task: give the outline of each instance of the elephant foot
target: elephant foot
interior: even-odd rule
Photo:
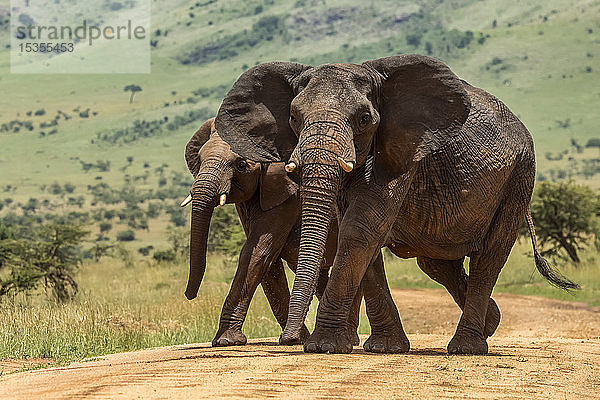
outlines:
[[[454,336],[448,344],[447,349],[449,354],[488,354],[488,346],[485,338],[483,338],[481,334],[473,330],[459,326]]]
[[[284,329],[279,338],[279,344],[282,345],[288,346],[302,344],[310,335],[308,330],[304,325],[299,332],[291,332],[286,329]]]
[[[221,333],[217,333],[216,337],[213,339],[212,344],[213,347],[219,347],[239,345],[244,345],[247,343],[247,339],[240,329],[230,328]]]
[[[501,314],[499,309],[495,301],[490,298],[486,315],[484,334],[488,337],[492,336],[496,330],[500,322]]]
[[[399,334],[394,334],[372,333],[371,335],[363,345],[363,349],[368,352],[377,353],[405,353],[410,351],[410,343],[403,331]]]
[[[304,343],[304,351],[308,353],[328,353],[332,354],[337,353],[347,354],[352,352],[353,347],[352,340],[345,329],[340,331],[334,330],[319,329],[318,324],[317,326],[312,334]]]

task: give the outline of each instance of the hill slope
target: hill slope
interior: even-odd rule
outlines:
[[[276,2],[267,0],[244,2],[209,1],[191,6],[185,1],[153,2],[153,39],[158,41],[152,53],[152,73],[147,75],[9,75],[9,50],[0,51],[1,84],[4,95],[0,101],[0,124],[15,120],[32,120],[34,131],[5,132],[0,134],[2,181],[24,187],[51,179],[67,178],[85,181],[86,175],[69,157],[77,156],[88,160],[107,159],[115,166],[125,164],[126,155],[141,156],[154,163],[165,162],[182,171],[181,153],[186,139],[200,120],[150,139],[140,140],[128,146],[90,143],[98,132],[132,125],[134,120],[156,120],[204,107],[214,111],[231,83],[245,69],[257,63],[277,59],[316,63],[365,60],[405,52],[429,53],[446,61],[461,77],[497,95],[519,115],[533,133],[539,154],[566,149],[572,137],[583,144],[598,132],[600,97],[600,2],[587,0],[530,2],[489,0],[483,1],[424,1],[420,7],[411,2],[357,2],[345,0]],[[59,110],[76,115],[69,121],[59,120],[55,136],[40,137],[39,123],[49,119]],[[143,89],[131,106],[122,88],[131,82],[140,85]],[[77,106],[99,114],[86,118],[77,117]],[[27,112],[45,109],[45,116],[27,116]],[[550,164],[540,156],[542,171]]]

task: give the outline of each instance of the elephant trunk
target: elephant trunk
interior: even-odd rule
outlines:
[[[208,235],[210,222],[215,205],[215,196],[211,195],[201,195],[199,196],[193,196],[192,205],[191,230],[190,243],[190,265],[189,276],[185,295],[190,301],[196,297],[206,269],[206,258]]]
[[[300,189],[300,195],[302,211],[301,216],[301,235],[297,269],[292,292],[290,298],[288,320],[280,339],[280,344],[292,344],[300,341],[300,331],[303,324],[316,287],[327,240],[330,222],[341,180],[342,172],[338,158],[348,159],[349,150],[340,148],[340,141],[331,136],[331,130],[337,128],[338,124],[321,124],[316,131],[304,132],[308,139],[300,142],[298,150],[299,158],[302,168],[302,183]]]

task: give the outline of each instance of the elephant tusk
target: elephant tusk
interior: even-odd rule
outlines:
[[[221,206],[225,205],[226,201],[226,195],[225,193],[220,196],[220,204]]]
[[[348,162],[347,162],[340,157],[337,158],[337,159],[342,168],[345,172],[350,172],[352,171],[354,167],[354,163],[352,161]]]
[[[189,195],[188,195],[186,199],[180,204],[180,207],[184,207],[188,205],[192,200],[192,198],[191,194]]]
[[[288,172],[293,172],[296,168],[297,167],[296,163],[292,162],[290,162],[285,166],[285,170]]]

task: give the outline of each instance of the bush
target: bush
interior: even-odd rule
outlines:
[[[592,138],[590,139],[589,139],[586,145],[586,147],[596,147],[600,148],[600,138]]]
[[[102,222],[104,223],[100,223],[99,228],[100,228],[100,232],[102,232],[102,233],[110,231],[112,228],[112,224],[107,222]]]
[[[138,249],[138,253],[142,254],[144,256],[148,256],[150,252],[150,251],[154,249],[154,246],[150,245],[148,246],[142,247]]]
[[[170,249],[168,250],[161,250],[163,251],[158,250],[154,252],[153,259],[157,261],[158,262],[171,262],[176,260],[176,255],[174,251]]]
[[[127,231],[122,231],[118,232],[117,236],[117,240],[120,241],[131,241],[135,240],[135,235],[134,231],[130,230],[125,230]]]
[[[63,187],[59,184],[56,182],[55,182],[51,184],[49,188],[51,194],[58,195],[62,194],[63,192]]]
[[[51,290],[56,299],[62,302],[70,299],[78,292],[78,286],[73,277],[75,269],[81,264],[82,258],[81,244],[88,232],[80,225],[50,224],[42,227],[31,237],[10,238],[5,232],[0,234],[4,239],[0,241],[0,268],[9,268],[10,272],[0,280],[0,297],[12,293],[26,292],[31,291],[42,285],[46,288]]]

